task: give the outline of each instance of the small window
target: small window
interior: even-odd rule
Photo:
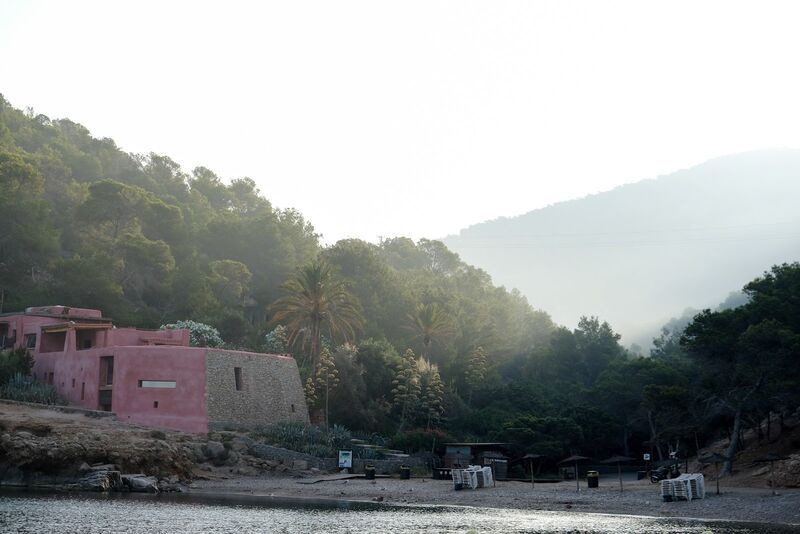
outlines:
[[[82,382],[80,399],[83,400],[84,400],[85,392],[85,382]]]
[[[25,338],[25,347],[29,349],[34,349],[36,345],[36,338],[37,338],[36,334],[26,334],[24,340]]]
[[[294,413],[295,413],[295,405],[293,404],[291,404],[291,412]]]
[[[235,388],[238,392],[242,390],[242,375],[241,371],[242,371],[241,367],[234,367]]]
[[[72,380],[72,388],[74,388],[76,384],[76,381],[74,377]]]
[[[138,388],[151,388],[172,389],[176,388],[176,381],[152,380],[138,380]]]
[[[153,404],[153,408],[156,408],[156,410],[159,406],[159,401],[154,401]]]

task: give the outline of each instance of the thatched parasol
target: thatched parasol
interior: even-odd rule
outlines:
[[[574,463],[575,467],[576,488],[579,493],[580,490],[579,484],[578,467],[578,462],[589,460],[590,458],[578,455],[573,455],[559,462],[559,464]]]
[[[539,460],[545,457],[544,455],[529,453],[522,457],[523,460],[528,460],[530,466],[531,472],[531,477],[532,489],[535,484],[534,479],[534,475],[533,464],[534,460]]]
[[[621,463],[631,462],[635,459],[630,457],[625,456],[617,455],[602,461],[599,463],[608,464],[617,464],[620,489],[621,493],[623,490],[623,485],[621,471]]]
[[[724,456],[717,453],[713,453],[703,457],[699,457],[698,461],[705,465],[709,465],[713,463],[715,466],[716,490],[716,494],[719,495],[720,494],[719,483],[719,464],[724,462],[728,460],[728,458]]]

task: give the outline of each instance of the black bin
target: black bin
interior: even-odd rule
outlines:
[[[365,467],[365,479],[368,480],[374,480],[376,471],[374,466],[370,465],[369,465]]]
[[[587,475],[586,475],[588,487],[591,488],[599,488],[599,471],[587,471]]]
[[[410,478],[410,467],[403,465],[404,466],[400,466],[400,479],[405,480],[411,479]]]

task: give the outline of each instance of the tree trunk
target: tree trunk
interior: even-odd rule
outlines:
[[[655,445],[659,460],[659,461],[663,461],[663,454],[660,443],[657,439],[657,435],[654,422],[652,416],[652,410],[648,410],[647,414],[650,431],[650,437],[651,445]]]
[[[696,455],[699,461],[700,453],[700,449],[697,431],[694,432],[694,437],[695,445]]]
[[[723,464],[722,470],[719,476],[727,476],[732,474],[732,470],[733,460],[739,446],[739,439],[742,422],[742,409],[740,406],[735,413],[733,429],[731,432],[730,443],[725,453],[726,459]]]
[[[771,410],[768,410],[767,416],[766,435],[766,440],[769,444],[771,437]]]

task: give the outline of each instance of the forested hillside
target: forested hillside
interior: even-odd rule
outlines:
[[[442,241],[466,261],[487,271],[497,283],[518,288],[536,306],[548,311],[557,323],[574,325],[583,314],[594,314],[608,319],[623,336],[626,346],[635,342],[645,347],[667,319],[678,315],[687,307],[699,309],[716,306],[728,295],[771,265],[800,260],[800,219],[794,198],[800,198],[800,150],[776,149],[725,156],[672,174],[627,185],[602,193],[553,205],[515,217],[505,218],[474,225]]]
[[[505,441],[515,456],[534,451],[554,461],[573,452],[597,457],[648,450],[663,454],[667,442],[679,439],[693,450],[719,435],[738,436],[743,428],[794,410],[798,404],[796,360],[800,351],[800,264],[777,266],[746,287],[744,297],[720,310],[677,322],[658,339],[651,357],[640,358],[623,349],[611,324],[587,313],[573,330],[557,326],[544,311],[534,309],[519,292],[495,286],[487,273],[466,263],[439,241],[391,238],[375,244],[350,239],[322,248],[312,226],[298,211],[273,207],[249,178],[222,179],[202,166],[188,173],[166,156],[125,154],[109,139],[96,139],[80,124],[17,110],[0,97],[0,309],[8,312],[35,305],[58,304],[100,308],[119,324],[153,328],[185,319],[215,326],[228,346],[253,350],[293,353],[300,365],[312,414],[319,423],[339,424],[376,439],[378,434],[408,451],[425,450],[449,438]],[[580,287],[564,283],[560,286],[566,294]],[[651,276],[652,288],[663,282]]]

